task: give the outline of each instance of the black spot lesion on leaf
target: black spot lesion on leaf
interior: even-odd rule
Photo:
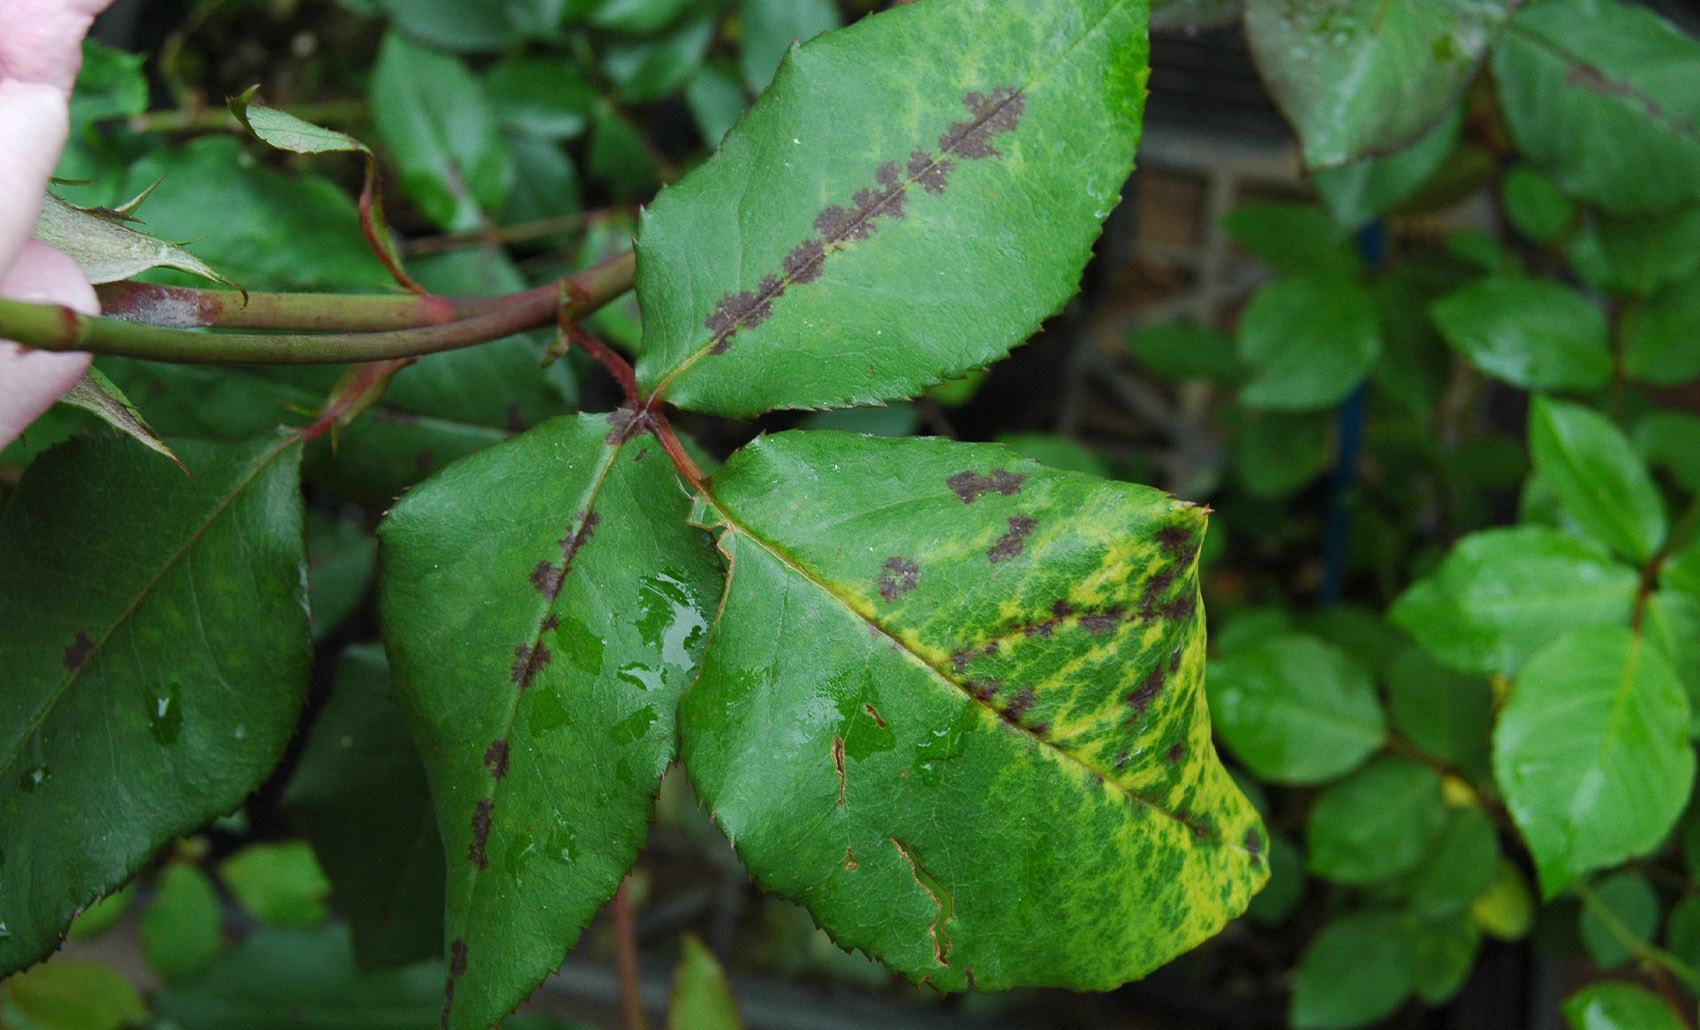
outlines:
[[[815,218],[812,226],[819,235],[803,240],[785,256],[778,274],[765,274],[753,290],[730,291],[721,296],[703,324],[712,335],[708,353],[715,355],[726,353],[739,330],[759,326],[772,314],[774,302],[791,286],[809,284],[820,277],[827,257],[843,246],[870,238],[883,219],[904,219],[909,188],[916,183],[928,194],[943,194],[959,159],[997,159],[1003,156],[993,143],[996,135],[1017,129],[1027,104],[1025,94],[1013,86],[1000,86],[987,93],[972,91],[962,99],[970,117],[951,124],[938,138],[936,154],[917,147],[904,163],[887,159],[876,168],[874,184],[857,189],[848,205],[827,205]]]
[[[563,558],[559,565],[546,561],[539,562],[528,575],[531,586],[548,601],[551,609],[561,593],[566,577],[570,573],[581,550],[590,541],[601,521],[600,515],[593,510],[578,512],[574,518],[575,530],[570,530],[565,537],[556,542]],[[516,645],[509,679],[521,690],[526,689],[538,673],[549,664],[553,656],[545,643],[538,639],[531,643]],[[540,634],[548,631],[559,624],[558,616],[551,610],[544,617],[540,625]]]
[[[468,961],[468,949],[465,939],[457,938],[450,945],[450,961],[448,965],[444,995],[445,999],[442,1014],[442,1027],[447,1030],[450,1023],[457,980],[466,972]]]
[[[984,475],[970,469],[955,473],[947,479],[946,484],[964,504],[972,504],[986,494],[994,493],[1004,496],[1013,496],[1020,493],[1025,476],[1013,473],[1002,467]]]
[[[832,740],[831,753],[838,781],[837,808],[843,808],[845,803],[845,793],[847,785],[845,758],[845,744],[843,738],[835,735]]]
[[[62,665],[66,671],[76,671],[87,661],[94,649],[94,644],[87,632],[80,630],[76,634],[72,644],[66,647],[63,654]]]
[[[886,559],[882,567],[883,571],[875,584],[882,599],[889,603],[895,601],[900,597],[916,588],[921,570],[919,564],[913,560],[899,555],[895,555]]]
[[[471,821],[473,838],[468,850],[468,859],[477,869],[482,870],[488,867],[486,847],[492,824],[493,801],[489,799],[481,799],[477,802]]]
[[[509,742],[505,739],[498,739],[493,741],[483,756],[484,762],[494,780],[501,780],[506,774],[509,763]]]
[[[510,680],[522,691],[529,687],[535,676],[552,661],[552,654],[545,643],[539,642],[533,645],[521,644],[516,646],[514,650],[515,659],[511,667]]]
[[[1024,551],[1026,540],[1038,526],[1037,522],[1033,518],[1023,515],[1010,516],[1007,521],[1008,531],[999,538],[987,552],[988,561],[994,565],[1020,556]]]

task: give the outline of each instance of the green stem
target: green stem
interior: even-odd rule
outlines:
[[[1638,587],[1632,624],[1635,631],[1640,632],[1644,619],[1647,603],[1658,588],[1658,578],[1665,563],[1685,546],[1700,526],[1700,495],[1696,495],[1671,529],[1662,547],[1655,553],[1642,570],[1640,583]]]
[[[66,307],[0,299],[0,337],[43,351],[80,351],[185,364],[318,364],[375,361],[423,355],[485,343],[555,322],[563,286],[573,299],[568,314],[577,318],[596,310],[630,289],[636,260],[629,251],[559,283],[487,301],[447,301],[451,311],[470,316],[443,323],[443,299],[387,296],[269,297],[256,314],[268,328],[316,330],[350,324],[365,326],[408,326],[381,331],[337,332],[312,335],[215,333],[82,315]],[[219,317],[242,321],[233,311],[221,307]],[[339,309],[339,314],[327,313],[326,305]],[[234,295],[220,302],[232,304]]]
[[[1571,888],[1586,908],[1590,910],[1610,934],[1637,962],[1666,971],[1680,980],[1691,990],[1700,990],[1700,972],[1670,953],[1653,945],[1637,936],[1623,923],[1585,882],[1577,880]]]

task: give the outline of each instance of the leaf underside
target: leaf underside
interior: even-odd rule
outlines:
[[[1001,0],[932,0],[890,10],[791,50],[766,94],[733,130],[716,157],[659,196],[644,214],[638,246],[637,291],[645,315],[639,383],[687,409],[747,417],[772,408],[836,408],[911,395],[921,387],[989,363],[1028,336],[1073,293],[1102,221],[1115,206],[1137,144],[1147,70],[1146,7],[1140,0],[1075,0],[1042,4]]]
[[[695,786],[761,885],[801,901],[842,946],[861,948],[911,979],[945,990],[1039,984],[1104,989],[1141,975],[1217,931],[1266,879],[1266,834],[1214,754],[1203,697],[1204,635],[1194,563],[1205,525],[1203,511],[1150,489],[1049,470],[999,447],[802,432],[761,439],[730,459],[693,517],[715,528],[732,573],[701,676],[681,704],[683,755]]]
[[[425,762],[448,864],[445,930],[448,973],[445,1026],[481,1028],[503,1016],[556,965],[585,923],[615,890],[646,838],[653,794],[675,751],[675,702],[696,668],[722,572],[704,534],[686,524],[687,500],[666,457],[648,435],[627,440],[623,417],[586,415],[547,422],[519,437],[456,463],[399,502],[381,528],[383,579],[381,610],[396,694]]]

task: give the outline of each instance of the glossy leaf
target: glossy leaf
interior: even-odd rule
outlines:
[[[1449,344],[1481,371],[1524,389],[1589,390],[1604,388],[1612,371],[1605,314],[1581,295],[1551,280],[1502,275],[1484,278],[1439,300],[1430,309],[1436,325]]]
[[[1549,899],[1577,876],[1647,852],[1663,840],[1687,801],[1696,761],[1688,739],[1689,701],[1663,654],[1624,627],[1596,626],[1571,631],[1542,650],[1522,670],[1494,734],[1495,775],[1509,809],[1535,859],[1543,894]]]
[[[1373,1023],[1392,1013],[1415,986],[1417,952],[1407,920],[1396,913],[1368,910],[1347,914],[1331,922],[1306,948],[1298,963],[1289,1018],[1295,1030],[1345,1030]]]
[[[363,974],[355,970],[346,927],[336,923],[313,929],[259,929],[189,983],[158,990],[154,998],[159,1014],[193,1030],[338,1030],[356,1026],[366,1030],[429,1030],[439,1025],[441,964],[425,963],[395,971]]]
[[[1436,572],[1412,585],[1395,603],[1390,617],[1442,662],[1462,672],[1513,674],[1532,654],[1570,629],[1583,626],[1626,625],[1631,615],[1639,578],[1635,570],[1616,562],[1594,545],[1545,527],[1523,526],[1483,531],[1460,540]]]
[[[197,973],[216,957],[222,936],[222,916],[218,894],[212,882],[199,868],[184,862],[173,862],[162,869],[154,884],[154,895],[142,916],[138,930],[142,954],[150,967],[168,981],[182,981]]]
[[[589,114],[597,98],[596,86],[575,63],[557,58],[530,56],[510,56],[496,63],[485,76],[484,85],[490,106],[505,129],[546,140],[563,140],[580,136],[588,126]]]
[[[1249,382],[1241,389],[1240,398],[1248,406],[1286,411],[1302,411],[1328,407],[1341,401],[1368,373],[1381,349],[1379,325],[1371,296],[1361,284],[1345,276],[1320,274],[1280,278],[1261,289],[1244,311],[1238,333],[1239,355],[1253,369]]]
[[[710,950],[695,935],[687,934],[682,939],[682,953],[669,1003],[668,1024],[670,1030],[741,1030],[743,1024],[724,972]]]
[[[139,461],[132,443],[115,438],[77,438],[36,459],[0,516],[1,667],[7,670],[7,689],[0,697],[0,928],[0,970],[17,969],[49,953],[74,912],[129,878],[162,844],[235,806],[271,770],[291,733],[305,690],[309,652],[297,442],[276,434],[236,445],[174,444],[193,478],[160,457]]]
[[[1378,758],[1320,794],[1311,810],[1305,838],[1311,872],[1339,883],[1364,884],[1386,879],[1411,871],[1437,841],[1447,822],[1439,773],[1412,760],[1389,755]]]
[[[1216,729],[1237,758],[1261,778],[1281,783],[1316,783],[1332,779],[1354,769],[1384,744],[1385,720],[1370,676],[1354,658],[1312,636],[1282,635],[1269,638],[1213,665],[1208,685]]]
[[[1391,151],[1417,139],[1442,118],[1465,87],[1516,4],[1515,0],[1439,0],[1418,4],[1388,4],[1373,0],[1300,0],[1296,2],[1256,2],[1246,5],[1244,29],[1265,83],[1300,136],[1307,165],[1313,168],[1335,167],[1367,155]]]
[[[1571,1030],[1684,1030],[1685,1022],[1667,1003],[1646,989],[1632,984],[1610,981],[1590,985],[1567,999],[1564,1004],[1564,1013]]]
[[[1665,540],[1666,520],[1663,502],[1643,462],[1622,432],[1609,419],[1590,408],[1537,396],[1530,409],[1529,438],[1536,473],[1556,490],[1566,510],[1590,536],[1637,563],[1645,563]]]
[[[334,888],[338,909],[349,921],[356,960],[362,968],[386,968],[433,957],[442,953],[444,859],[423,765],[391,697],[388,670],[381,648],[369,645],[347,649],[338,662],[334,691],[318,716],[283,800],[290,821],[306,835]]]
[[[732,573],[702,673],[681,704],[683,755],[694,786],[761,886],[801,901],[841,947],[863,949],[903,975],[945,991],[1042,983],[1100,990],[1139,976],[1217,931],[1265,880],[1266,834],[1213,753],[1202,688],[1204,641],[1194,562],[1205,525],[1201,510],[1147,488],[1049,470],[994,446],[816,432],[763,437],[727,461],[693,518],[715,528]]]
[[[1137,143],[1146,73],[1145,4],[1142,0],[935,0],[880,12],[793,50],[759,103],[734,128],[715,157],[660,194],[644,214],[638,245],[637,287],[645,318],[638,373],[641,386],[687,409],[744,417],[777,407],[842,407],[901,397],[994,360],[1027,337],[1074,292],[1100,224],[1114,206]]]
[[[1492,58],[1502,108],[1519,149],[1534,163],[1547,169],[1568,193],[1615,211],[1659,211],[1700,197],[1700,94],[1691,88],[1694,63],[1700,59],[1700,43],[1676,30],[1649,10],[1617,0],[1548,0],[1524,5]]]
[[[512,184],[512,158],[480,83],[459,59],[417,45],[392,32],[384,38],[373,73],[371,88],[372,116],[376,129],[399,166],[401,187],[437,224],[454,232],[477,229],[481,217],[500,214]]]
[[[648,435],[623,443],[621,415],[556,420],[457,463],[398,502],[380,529],[383,570],[381,611],[396,693],[425,762],[447,858],[448,1026],[481,1027],[505,1014],[553,968],[584,924],[615,890],[644,841],[654,790],[674,754],[673,705],[696,668],[721,573],[703,535],[685,525],[686,501],[666,456]]]
[[[1651,884],[1640,873],[1624,870],[1603,878],[1591,887],[1595,904],[1584,904],[1579,923],[1580,936],[1588,952],[1601,969],[1611,969],[1622,965],[1632,957],[1628,944],[1619,937],[1624,933],[1632,940],[1647,944],[1658,927],[1661,914],[1658,898]],[[1608,919],[1616,926],[1608,926]]]

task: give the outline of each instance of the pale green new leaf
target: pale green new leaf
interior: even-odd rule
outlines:
[[[1648,852],[1664,838],[1687,802],[1696,760],[1688,739],[1689,700],[1662,652],[1623,626],[1594,626],[1570,631],[1532,658],[1520,673],[1494,733],[1494,773],[1510,811],[1534,857],[1543,894],[1549,899],[1580,875]]]
[[[668,1030],[741,1030],[743,1024],[738,1013],[737,1006],[724,972],[711,951],[694,934],[685,934],[682,943],[682,953],[669,1003]]]
[[[396,695],[425,763],[447,859],[445,939],[449,978],[443,1025],[455,1030],[484,1027],[506,1014],[553,969],[589,918],[613,894],[645,840],[654,792],[675,751],[674,709],[702,651],[721,571],[704,534],[686,525],[687,499],[662,449],[647,434],[627,441],[625,413],[558,419],[452,465],[399,501],[381,527],[382,617]]]
[[[743,417],[771,409],[843,407],[912,395],[927,385],[987,364],[1027,337],[1073,293],[1101,223],[1116,204],[1137,144],[1147,73],[1145,0],[930,0],[887,10],[792,50],[761,100],[731,131],[717,155],[660,195],[644,214],[638,245],[637,291],[645,314],[639,383],[684,408]]]
[[[1039,983],[1102,990],[1143,974],[1219,930],[1266,878],[1267,838],[1253,809],[1228,778],[1212,746],[1203,690],[1204,640],[1195,569],[1205,513],[1148,488],[1050,470],[995,446],[805,431],[760,439],[737,454],[715,476],[694,517],[717,530],[731,577],[701,675],[680,706],[684,758],[695,787],[762,887],[799,900],[842,947],[863,949],[903,975],[945,991]]]

